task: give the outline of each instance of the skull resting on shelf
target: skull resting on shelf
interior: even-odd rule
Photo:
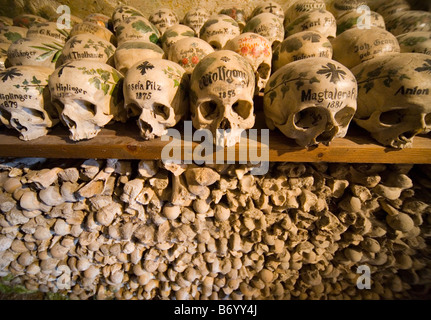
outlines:
[[[286,136],[295,140],[298,145],[305,147],[316,145],[320,143],[328,144],[335,138],[345,136],[349,125],[355,113],[356,108],[357,86],[355,78],[351,71],[336,61],[326,58],[309,58],[289,63],[276,71],[270,78],[265,89],[264,98],[264,112],[267,125],[273,131],[276,127]]]

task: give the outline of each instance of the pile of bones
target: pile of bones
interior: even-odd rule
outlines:
[[[431,278],[428,240],[431,221],[430,191],[430,166],[329,164],[273,163],[265,176],[250,175],[251,165],[167,165],[157,161],[93,160],[68,161],[28,158],[2,160],[0,167],[0,273],[11,285],[22,284],[29,290],[63,293],[74,299],[261,299],[381,299],[407,298],[428,292]],[[6,127],[16,129],[23,140],[32,140],[44,136],[60,121],[70,132],[70,140],[77,141],[94,138],[106,124],[135,118],[143,140],[163,136],[167,129],[190,116],[196,129],[229,129],[224,142],[228,146],[238,143],[241,130],[252,128],[255,120],[253,98],[263,92],[265,118],[269,129],[277,129],[304,148],[345,136],[352,120],[369,132],[378,143],[396,148],[410,147],[414,136],[430,132],[430,53],[431,21],[429,12],[412,10],[407,1],[346,1],[300,0],[283,3],[265,2],[255,8],[248,18],[242,9],[230,8],[211,14],[202,8],[192,9],[181,22],[172,10],[162,8],[148,16],[136,8],[121,5],[109,16],[94,13],[82,19],[72,16],[70,29],[59,28],[58,23],[33,15],[0,18],[0,120]],[[370,289],[361,287],[360,271],[369,269]],[[364,19],[357,9],[364,4],[375,10]]]

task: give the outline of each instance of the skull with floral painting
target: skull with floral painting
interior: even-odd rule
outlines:
[[[113,31],[116,32],[116,29],[119,24],[129,17],[134,16],[139,16],[144,17],[144,14],[139,10],[134,7],[127,5],[120,5],[115,8],[111,18],[112,23]]]
[[[118,25],[116,29],[116,33],[118,46],[122,44],[127,41],[144,41],[151,42],[156,44],[159,40],[160,36],[160,32],[150,21],[143,17],[137,16],[132,16],[127,18]]]
[[[58,115],[50,100],[50,94],[48,86],[48,79],[53,69],[36,66],[14,66],[0,72],[0,121],[7,127],[16,130],[19,134],[19,138],[26,141],[33,140],[46,135],[54,125],[59,122]]]
[[[221,14],[227,15],[234,19],[238,24],[240,28],[241,32],[245,26],[246,22],[246,16],[245,11],[236,7],[230,7],[232,8],[227,8],[223,9],[218,13]]]
[[[271,42],[266,38],[253,32],[247,32],[240,35],[229,41],[226,45],[224,49],[231,50],[243,56],[253,67],[255,74],[255,82],[256,86],[255,95],[263,91],[271,74],[271,65],[272,55]]]
[[[272,130],[277,128],[287,137],[294,140],[297,144],[303,147],[311,147],[321,143],[327,145],[335,138],[345,136],[356,109],[357,85],[355,77],[350,70],[336,61],[326,58],[308,58],[289,63],[273,73],[266,86],[264,96],[264,112],[267,125]]]
[[[189,27],[181,24],[178,24],[171,27],[167,28],[160,40],[163,49],[166,55],[168,55],[170,49],[173,44],[177,41],[184,38],[189,37],[194,37],[195,35],[194,31]]]
[[[269,2],[265,1],[257,5],[254,9],[250,15],[250,19],[262,13],[269,13],[273,14],[279,18],[281,22],[283,22],[285,17],[285,14],[282,6],[278,3],[269,1]]]
[[[179,19],[175,12],[173,10],[166,8],[160,8],[151,14],[149,18],[149,21],[159,30],[160,34],[163,34],[166,30],[168,28],[173,26],[177,24],[179,24]]]
[[[431,31],[417,31],[415,32],[411,32],[399,35],[397,38],[402,53],[404,52],[421,53],[431,55]]]
[[[191,75],[194,69],[199,62],[206,56],[214,51],[213,47],[205,41],[199,38],[193,37],[186,37],[175,42],[169,50],[168,59],[177,63],[185,69],[186,74]]]
[[[28,31],[28,29],[26,28],[14,26],[7,26],[0,28],[0,43],[7,43],[11,44],[16,41],[22,38],[25,38]]]

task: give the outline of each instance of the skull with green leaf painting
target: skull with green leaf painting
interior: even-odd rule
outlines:
[[[188,110],[188,100],[187,96],[188,82],[188,77],[182,67],[176,63],[165,59],[145,59],[137,63],[129,69],[125,77],[124,86],[125,107],[127,111],[129,118],[137,118],[137,122],[142,138],[146,140],[150,140],[166,134],[168,128],[175,126],[186,114]]]
[[[150,21],[143,17],[137,16],[132,16],[127,18],[118,25],[116,29],[117,42],[119,46],[120,45],[127,41],[144,41],[151,42],[156,44],[159,40],[160,36],[160,32]]]
[[[94,138],[106,124],[112,121],[126,121],[126,116],[123,107],[123,99],[122,92],[123,76],[114,68],[104,63],[84,60],[77,60],[62,65],[53,72],[49,79],[49,87],[51,94],[52,100],[58,111],[63,124],[67,126],[70,132],[70,139],[76,141]]]
[[[53,126],[59,122],[57,111],[51,104],[48,83],[48,78],[52,72],[52,69],[36,66],[14,66],[0,72],[0,120],[6,127],[14,129],[19,132],[19,138],[26,141],[33,140],[46,135]]]

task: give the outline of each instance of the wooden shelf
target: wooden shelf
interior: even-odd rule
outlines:
[[[118,123],[106,127],[94,138],[90,140],[75,142],[68,139],[69,134],[67,129],[61,125],[57,125],[48,135],[29,142],[21,141],[15,131],[4,127],[0,128],[0,157],[29,157],[85,159],[94,158],[106,159],[110,158],[117,159],[139,159],[143,160],[160,159],[162,149],[170,142],[163,142],[160,138],[150,141],[144,141],[140,138],[137,125],[134,120],[126,124]],[[368,133],[352,123],[347,137],[335,139],[329,146],[322,145],[308,150],[300,147],[277,131],[270,131],[269,146],[269,161],[276,162],[334,162],[357,163],[394,163],[431,164],[431,136],[415,136],[412,148],[397,150],[380,146],[370,138]],[[262,111],[257,110],[255,129],[266,128]],[[225,152],[235,152],[235,160],[239,160],[240,147],[237,145],[231,148],[225,148]],[[259,157],[262,146],[258,141],[254,150]],[[201,142],[192,142],[193,150]],[[180,125],[176,128],[182,133]]]

